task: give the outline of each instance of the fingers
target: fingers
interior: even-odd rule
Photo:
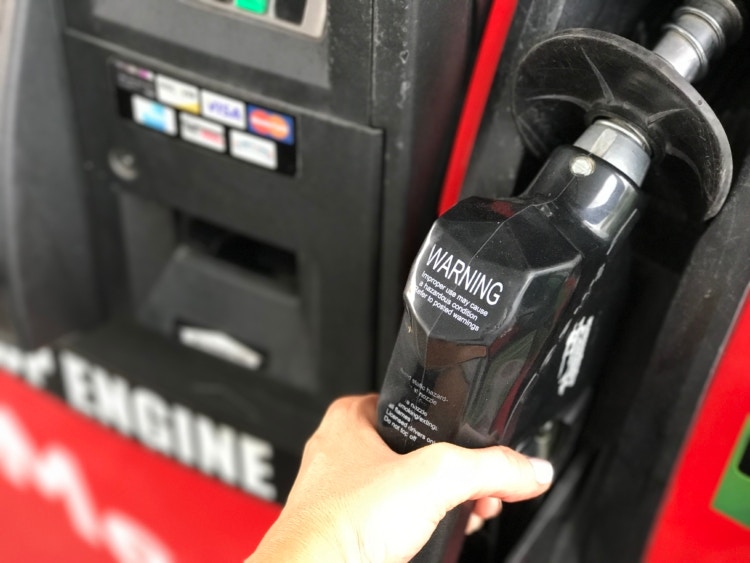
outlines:
[[[367,422],[374,430],[377,420],[377,414],[378,394],[369,394],[359,397],[354,397],[356,400],[356,408],[360,417],[363,422]]]
[[[342,444],[347,441],[368,446],[374,453],[383,454],[389,454],[393,453],[381,439],[375,427],[378,395],[374,394],[357,396],[348,396],[337,399],[328,408],[317,430],[308,441],[306,449],[314,448],[332,441]]]
[[[322,422],[328,422],[347,423],[367,421],[371,426],[375,425],[378,394],[366,394],[368,395],[347,396],[336,399],[328,408]]]
[[[347,430],[350,432],[354,429],[365,428],[374,428],[374,424],[376,416],[377,399],[377,395],[373,394],[367,395],[342,397],[335,400],[328,408],[319,426],[318,431]]]
[[[499,446],[480,449],[467,449],[446,443],[437,443],[417,450],[403,457],[405,464],[401,478],[411,481],[409,486],[416,485],[412,491],[434,507],[438,512],[448,510],[465,501],[491,497],[512,502],[535,497],[545,492],[550,486],[553,476],[552,466],[546,461],[528,458],[508,448]],[[307,445],[315,444],[333,449],[357,450],[359,460],[366,463],[402,457],[391,451],[376,432],[375,424],[378,396],[372,395],[346,397],[336,400],[329,408],[316,434]]]
[[[432,497],[437,503],[441,500],[447,503],[442,509],[448,510],[467,500],[491,497],[511,502],[532,498],[545,492],[550,486],[553,475],[552,467],[547,461],[531,459],[505,447],[495,447],[471,450],[443,443],[429,446],[408,455],[415,457],[415,462],[423,467],[437,467],[436,471],[430,472],[430,477],[424,480],[425,496],[432,490]],[[434,490],[441,490],[441,496],[434,495]]]
[[[502,507],[502,501],[495,497],[484,497],[477,500],[473,508],[472,514],[484,520],[494,518],[500,514]]]
[[[477,500],[473,507],[473,509],[466,526],[465,531],[467,535],[473,534],[482,528],[486,520],[494,518],[498,516],[502,509],[502,503],[499,498],[491,497],[485,497]]]
[[[478,531],[483,527],[485,520],[473,512],[469,517],[466,525],[465,532],[466,535],[470,535]]]

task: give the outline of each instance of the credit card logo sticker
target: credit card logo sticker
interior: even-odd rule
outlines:
[[[137,124],[214,152],[285,175],[294,176],[297,171],[297,121],[295,116],[273,110],[203,88],[197,85],[128,62],[112,60],[110,64],[110,77],[116,82],[117,110],[121,117]]]
[[[177,131],[176,115],[175,110],[157,102],[142,97],[138,95],[133,95],[132,100],[132,111],[134,121],[146,127],[172,136],[176,135]]]
[[[128,91],[128,92],[140,94],[146,97],[155,97],[155,76],[153,72],[135,65],[118,61],[115,66],[116,80],[118,87]]]
[[[245,104],[241,101],[205,90],[201,92],[201,107],[203,116],[220,122],[221,123],[244,130],[246,127]]]
[[[192,85],[159,74],[156,78],[156,96],[159,101],[163,103],[185,111],[198,114],[200,110],[199,89]]]
[[[116,68],[122,72],[141,79],[145,81],[153,82],[155,75],[153,71],[135,65],[130,63],[126,63],[121,61],[116,61]]]
[[[248,105],[248,129],[255,134],[272,139],[279,142],[290,145],[295,144],[295,123],[292,117],[252,105]]]
[[[226,152],[226,145],[225,128],[221,125],[199,118],[189,114],[180,113],[181,131],[181,137],[188,142],[219,152]]]
[[[274,142],[252,135],[232,130],[230,133],[230,153],[233,157],[270,169],[274,170],[278,168],[278,161],[277,146]]]

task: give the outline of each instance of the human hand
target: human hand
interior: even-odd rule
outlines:
[[[531,459],[501,446],[472,450],[445,443],[433,444],[403,455],[394,452],[382,441],[375,428],[377,395],[342,398],[333,403],[305,448],[299,472],[282,513],[247,563],[260,563],[284,561],[362,561],[385,562],[408,561],[421,549],[449,510],[468,500],[476,500],[473,516],[475,522],[497,515],[503,501],[518,501],[538,496],[548,489],[552,479],[552,468],[547,462]]]

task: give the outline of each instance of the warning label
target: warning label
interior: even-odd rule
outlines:
[[[448,401],[447,397],[430,388],[417,380],[412,379],[410,384],[416,400],[404,399],[397,403],[390,403],[383,417],[383,422],[412,442],[421,442],[423,446],[441,440],[439,426],[430,419],[426,408],[420,407],[419,404],[435,406]]]
[[[474,332],[478,332],[480,319],[488,316],[488,311],[455,290],[423,271],[416,290],[416,295],[431,305],[467,327]]]
[[[416,281],[415,295],[430,307],[434,307],[455,321],[467,327],[473,332],[479,332],[483,319],[488,317],[490,310],[499,302],[504,289],[503,283],[472,265],[471,260],[465,261],[437,245],[433,245],[427,254],[425,252],[426,262]]]

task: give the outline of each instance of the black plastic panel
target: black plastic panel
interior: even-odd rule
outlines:
[[[474,19],[475,2],[468,0],[405,2],[377,1],[374,26],[373,95],[373,125],[387,131],[385,139],[385,164],[383,182],[382,250],[377,300],[379,309],[377,374],[385,374],[403,308],[400,296],[412,261],[437,213],[438,196],[449,153],[472,60],[474,39],[472,32],[481,24]]]
[[[345,314],[332,300],[310,307],[307,283],[300,288],[308,321],[333,315],[332,324],[339,327],[345,315],[371,327],[369,334],[359,333],[360,347],[374,348],[370,376],[384,372],[402,309],[399,295],[410,263],[435,213],[437,197],[468,71],[480,11],[471,0],[446,4],[425,0],[407,3],[357,1],[329,4],[327,28],[322,39],[316,40],[262,24],[254,18],[233,18],[227,11],[180,1],[137,0],[138,8],[109,0],[88,0],[84,2],[63,2],[69,26],[69,61],[81,85],[78,103],[82,131],[99,167],[105,160],[104,149],[129,157],[137,152],[138,177],[125,188],[144,198],[295,253],[301,280],[321,275],[323,291],[337,296],[358,292],[361,302]],[[299,133],[295,178],[276,178],[263,171],[246,171],[236,162],[221,162],[188,146],[172,148],[156,135],[118,124],[112,136],[100,136],[111,118],[111,87],[102,80],[103,64],[114,57],[295,117]],[[118,264],[111,258],[119,252],[116,204],[100,189],[94,189],[97,220],[113,224],[111,241],[100,248],[109,298],[118,299]],[[112,182],[108,166],[89,171],[99,186]],[[331,334],[324,346],[337,350],[343,347]],[[330,249],[347,249],[335,264]],[[362,270],[359,265],[374,258],[379,262]],[[364,240],[373,235],[371,221],[375,221],[375,243]],[[373,292],[362,291],[363,284],[372,284]],[[223,190],[215,190],[216,181],[226,183]],[[329,288],[326,280],[338,280]]]
[[[370,304],[376,269],[381,148],[381,133],[360,126],[334,121],[285,106],[285,111],[297,118],[297,176],[285,176],[224,157],[146,129],[120,117],[107,66],[111,53],[73,36],[68,43],[72,74],[81,91],[76,99],[85,155],[92,164],[89,175],[93,191],[106,191],[109,187],[135,195],[162,208],[161,219],[152,214],[126,213],[123,224],[128,235],[130,274],[141,272],[140,261],[152,265],[144,280],[133,279],[135,306],[147,324],[172,335],[179,320],[224,331],[269,353],[271,376],[327,397],[371,387],[373,349],[370,335],[375,321]],[[164,242],[174,226],[172,210],[288,252],[295,256],[299,290],[291,296],[277,282],[259,277],[255,271],[243,272],[212,257],[179,248],[155,245],[138,233],[154,228]],[[120,179],[109,170],[112,150],[133,156],[138,173],[130,182]],[[222,87],[216,89],[253,102],[252,95]],[[163,248],[160,265],[150,260],[156,248]],[[169,75],[184,79],[178,70],[169,68]],[[133,53],[127,59],[141,63]]]
[[[103,316],[102,306],[95,284],[93,259],[85,213],[85,199],[74,127],[69,108],[70,96],[54,2],[50,0],[4,2],[0,6],[0,174],[0,297],[3,301],[2,312],[3,333],[26,347],[33,348],[60,336],[71,329],[90,325]]]
[[[193,0],[25,0],[23,7],[50,15],[55,8],[62,19],[49,19],[38,45],[23,38],[23,62],[14,78],[31,105],[39,100],[29,95],[24,81],[33,65],[36,93],[52,94],[29,132],[14,128],[7,144],[36,134],[25,150],[45,177],[27,196],[58,192],[40,207],[79,238],[68,247],[62,229],[45,234],[43,244],[86,255],[87,276],[71,284],[88,299],[99,297],[108,319],[95,327],[55,341],[63,331],[75,332],[86,326],[83,308],[71,297],[62,301],[72,315],[61,319],[59,330],[47,333],[44,342],[76,353],[91,363],[90,371],[107,370],[133,385],[155,390],[167,403],[175,402],[269,441],[286,456],[278,462],[289,485],[298,453],[326,404],[336,395],[373,390],[390,351],[401,311],[399,294],[412,257],[435,214],[438,193],[476,37],[487,3],[367,0],[328,3],[328,18],[320,39]],[[231,158],[231,151],[211,150],[185,139],[184,117],[192,112],[172,105],[177,124],[166,135],[148,127],[127,86],[117,87],[115,61],[128,63],[290,118],[294,125],[294,150],[276,171]],[[49,322],[47,298],[68,284],[50,261],[21,287],[1,284],[11,307],[18,307],[32,290],[39,292],[38,309],[21,310],[18,318],[27,323]],[[239,367],[228,352],[222,360],[179,343],[187,329],[228,337],[230,344],[258,354],[257,367]],[[303,2],[269,2],[276,18],[298,20]],[[70,82],[45,83],[45,74],[68,73]],[[170,106],[149,88],[135,95]],[[38,52],[41,47],[58,57],[52,68]],[[27,233],[9,222],[14,237]],[[66,173],[80,173],[70,185]],[[50,122],[67,133],[58,137]]]

